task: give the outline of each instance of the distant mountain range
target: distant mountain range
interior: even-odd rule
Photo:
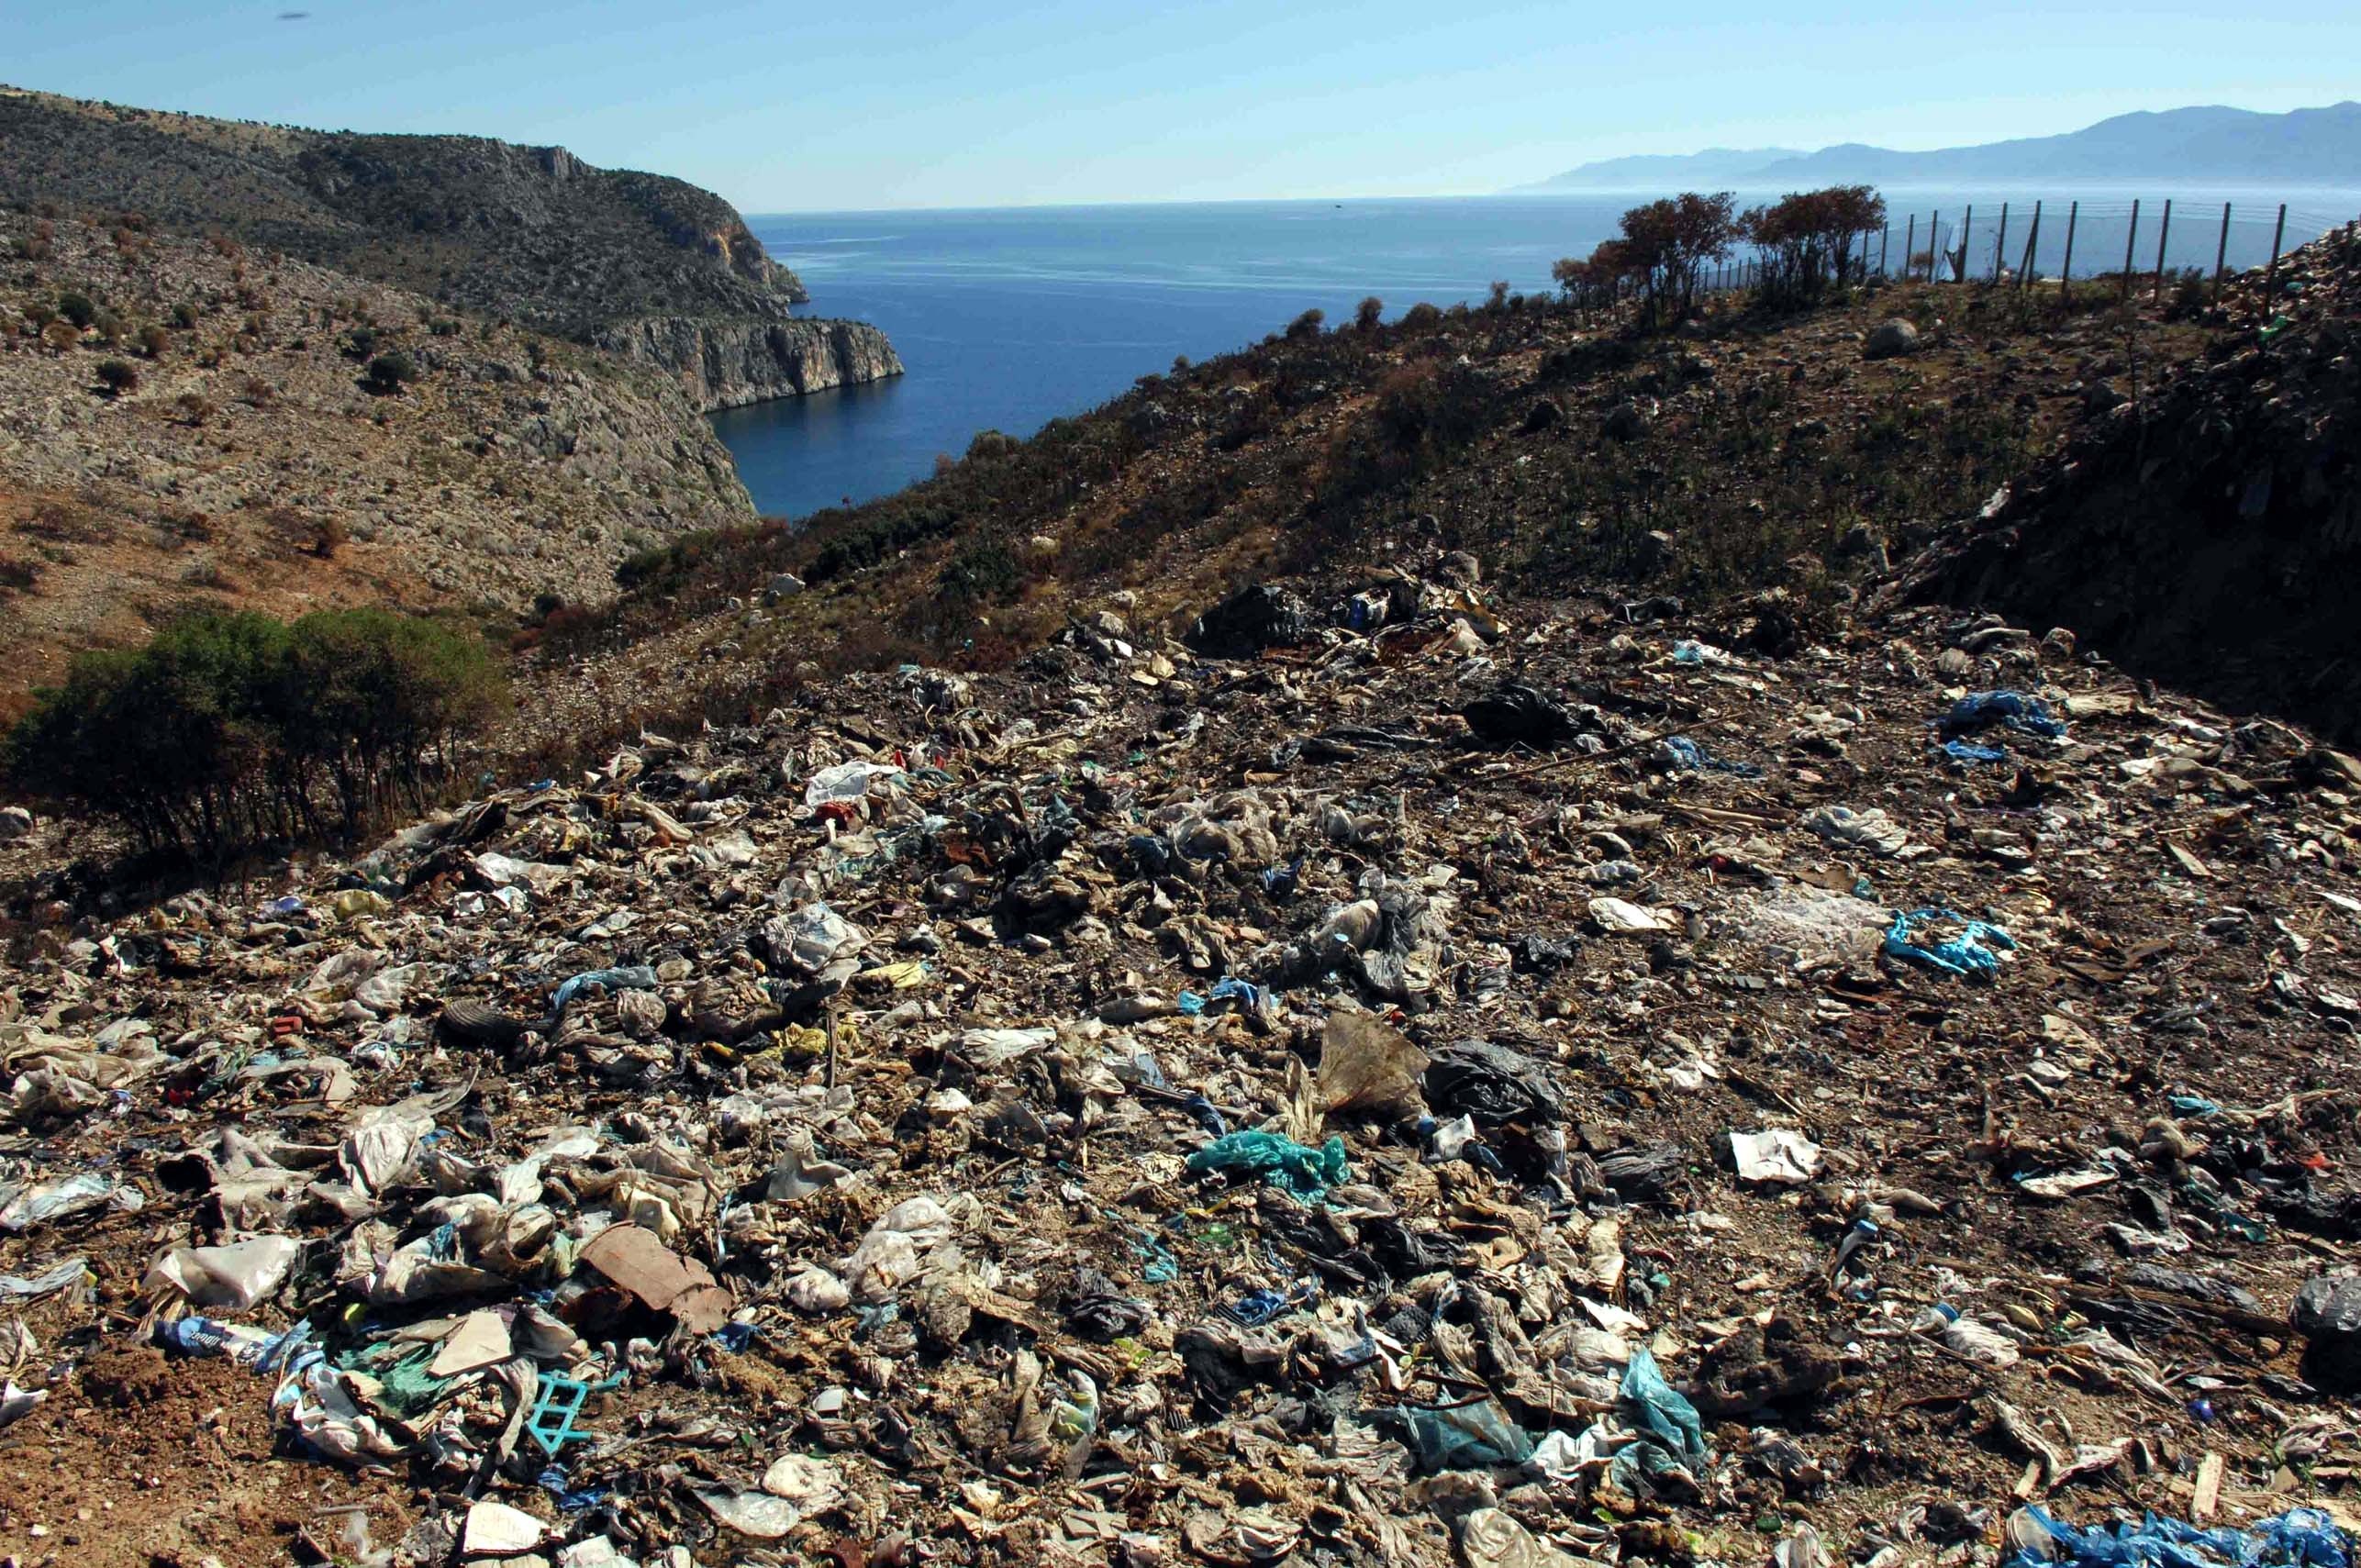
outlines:
[[[2346,184],[2361,179],[2361,103],[2349,102],[2271,115],[2223,106],[2200,106],[2120,115],[2071,133],[1926,150],[1900,150],[1849,142],[1809,152],[1787,149],[1710,150],[1689,155],[1622,157],[1587,163],[1534,183],[1515,187],[1519,193],[1640,189],[1660,192],[1705,186],[1754,190],[1790,189],[1847,182],[1954,183],[2006,180],[2220,181]]]

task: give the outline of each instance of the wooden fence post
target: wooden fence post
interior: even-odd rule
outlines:
[[[2157,256],[2152,292],[2152,303],[2160,302],[2162,284],[2166,262],[2166,254],[2173,202],[2167,197],[2161,218]]]
[[[2009,219],[2009,203],[2003,202],[1996,243],[1991,281],[1996,286],[2004,265]]]
[[[2078,214],[2078,198],[2070,202],[2068,223],[2065,242],[2061,274],[2060,295],[2062,306],[2068,303],[2070,298],[2071,262]]]
[[[2217,260],[2213,281],[2212,297],[2218,303],[2222,290],[2225,270],[2227,240],[2230,230],[2232,215],[2232,203],[2225,201],[2217,249]]]
[[[1908,215],[1906,228],[1905,266],[1903,279],[1908,282],[1915,273],[1915,214]]]
[[[2122,271],[2120,302],[2128,304],[2140,207],[2140,201],[2136,197],[2132,205]]]
[[[1963,221],[1962,238],[1957,253],[1958,260],[1955,272],[1955,280],[1962,283],[1968,282],[1967,257],[1972,242],[1973,207],[1972,204],[1966,208],[1966,216]]]
[[[2265,295],[2267,305],[2275,287],[2277,265],[2283,240],[2287,205],[2283,202],[2278,207],[2269,265],[2266,270]]]
[[[1889,276],[1888,266],[1890,234],[1890,221],[1887,220],[1882,230],[1878,263],[1878,274],[1881,280]]]
[[[1943,243],[1941,236],[1939,209],[1931,210],[1930,226],[1929,261],[1927,281],[1931,284],[1937,282],[1938,252]]]
[[[2021,266],[2018,285],[2021,292],[2030,288],[2032,276],[2034,270],[2043,204],[2037,199],[2029,228],[2023,261]]]

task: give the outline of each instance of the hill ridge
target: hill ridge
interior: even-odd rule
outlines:
[[[1764,149],[1759,163],[1746,161],[1756,155],[1713,148],[1695,154],[1651,155],[1595,161],[1513,190],[1520,192],[1615,188],[1642,175],[1652,187],[1664,182],[1777,185],[1853,180],[1887,183],[1931,178],[2006,178],[2267,179],[2320,183],[2361,164],[2361,102],[2345,101],[2274,114],[2214,105],[2127,112],[2066,133],[1924,150],[1898,150],[1854,140],[1804,152]]]
[[[327,131],[141,109],[14,88],[0,94],[0,200],[19,206],[138,215],[167,231],[218,233],[428,296],[443,306],[636,356],[676,376],[703,409],[896,375],[903,367],[884,334],[871,325],[795,317],[809,295],[792,271],[774,261],[729,202],[673,176],[595,167],[565,150],[464,134]]]

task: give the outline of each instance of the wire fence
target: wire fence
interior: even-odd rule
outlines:
[[[1865,278],[2027,284],[2119,276],[2126,296],[2142,288],[2154,293],[2192,272],[2217,293],[2227,274],[2276,266],[2280,255],[2338,225],[2319,209],[2294,209],[2287,202],[2192,203],[2067,199],[2063,201],[2001,202],[1892,213],[1884,229],[1857,237],[1847,271]],[[1750,289],[1759,281],[1759,264],[1742,252],[1711,268],[1702,284],[1707,293]]]

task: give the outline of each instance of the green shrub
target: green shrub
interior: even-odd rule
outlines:
[[[80,654],[61,686],[36,691],[32,708],[0,745],[0,765],[12,786],[66,809],[117,819],[148,849],[173,849],[218,859],[270,839],[339,831],[349,837],[378,826],[396,806],[422,806],[435,785],[453,775],[457,742],[481,729],[505,699],[501,675],[481,642],[439,624],[374,608],[316,612],[289,625],[255,613],[203,613],[166,625],[145,648]]]
[[[938,584],[940,596],[956,606],[973,606],[1010,596],[1023,583],[1025,574],[1019,562],[1005,545],[996,540],[980,540],[962,548],[942,567]]]
[[[96,369],[97,379],[109,397],[117,397],[137,389],[140,379],[138,368],[128,361],[119,359],[108,359],[101,362]]]
[[[614,581],[620,589],[662,592],[685,579],[725,539],[722,529],[694,530],[666,544],[650,546],[632,552],[615,569]]]
[[[364,384],[373,395],[387,395],[398,393],[404,385],[417,380],[418,369],[408,356],[397,350],[379,355],[370,361],[364,373]]]
[[[78,329],[88,328],[97,317],[98,312],[96,306],[84,294],[70,291],[60,295],[57,308],[58,314]]]

